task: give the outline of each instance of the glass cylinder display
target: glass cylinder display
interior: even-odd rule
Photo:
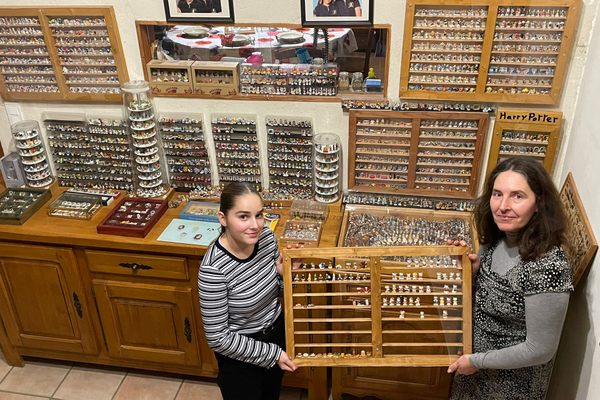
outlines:
[[[131,137],[134,165],[134,182],[135,194],[140,197],[150,198],[155,197],[160,197],[168,193],[169,188],[162,149],[157,132],[154,108],[149,83],[145,81],[130,81],[122,87],[123,94],[124,108],[129,133]]]
[[[49,186],[53,181],[46,151],[45,146],[40,133],[40,127],[37,121],[31,120],[26,120],[11,125],[11,131],[15,141],[15,145],[22,162],[25,175],[25,182],[27,186],[35,188],[40,188]]]
[[[337,201],[340,195],[340,178],[341,142],[339,136],[332,133],[322,133],[314,136],[315,160],[315,199],[320,202],[327,203],[331,203]]]

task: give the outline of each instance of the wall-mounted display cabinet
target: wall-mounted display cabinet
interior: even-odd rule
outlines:
[[[411,0],[407,2],[401,72],[400,96],[405,98],[485,101],[509,103],[544,104],[557,104],[560,98],[574,40],[581,7],[580,0],[522,0],[463,1]]]
[[[476,194],[483,144],[488,122],[487,114],[479,113],[391,112],[387,111],[350,111],[348,189],[352,191],[378,193],[415,194],[446,197],[471,198]]]
[[[0,94],[3,99],[11,101],[19,100],[121,102],[120,87],[128,78],[118,28],[112,7],[79,7],[75,8],[55,7],[44,8],[34,7],[1,7],[0,13]]]
[[[547,172],[552,173],[562,125],[562,112],[558,111],[511,109],[498,109],[494,126],[493,136],[488,159],[487,172],[488,176],[497,164],[507,158],[514,156],[530,157],[542,162]]]

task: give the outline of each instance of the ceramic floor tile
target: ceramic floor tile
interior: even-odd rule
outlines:
[[[0,383],[10,371],[12,368],[12,367],[5,363],[4,357],[0,357]]]
[[[127,373],[119,372],[97,368],[92,368],[74,367],[69,373],[52,398],[64,400],[111,400]]]
[[[220,391],[216,383],[185,380],[175,400],[222,400],[222,395],[221,397]]]
[[[27,361],[24,367],[13,367],[0,385],[0,391],[8,391],[18,393],[50,397],[57,389],[72,366],[69,365],[49,364]]]
[[[170,378],[150,376],[135,374],[128,374],[122,383],[113,400],[173,400],[182,383],[182,380]]]
[[[4,392],[0,392],[0,400],[46,400],[49,398],[45,397],[42,397],[26,395],[11,393]]]

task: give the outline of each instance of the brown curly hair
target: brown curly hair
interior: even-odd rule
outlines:
[[[519,252],[522,259],[526,261],[535,259],[547,252],[555,246],[560,246],[563,242],[567,226],[566,218],[558,192],[551,178],[540,162],[527,157],[512,157],[504,160],[495,167],[485,184],[484,193],[475,201],[474,219],[478,234],[480,244],[492,244],[505,237],[505,233],[500,230],[494,221],[490,207],[490,203],[495,181],[499,174],[506,171],[513,171],[523,175],[536,197],[537,212],[533,215],[528,223],[519,233]]]

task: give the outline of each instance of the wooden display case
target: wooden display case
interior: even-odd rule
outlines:
[[[128,77],[117,24],[113,8],[108,7],[79,7],[75,8],[57,7],[0,7],[0,20],[4,26],[0,30],[0,94],[4,100],[15,101],[28,100],[63,101],[121,102],[120,85],[128,80]]]
[[[558,111],[511,109],[498,109],[496,115],[486,174],[488,176],[497,164],[508,157],[517,156],[531,157],[543,163],[546,170],[552,174],[562,123],[562,112]]]
[[[169,94],[183,94],[188,95],[193,93],[191,73],[191,66],[194,61],[178,61],[152,60],[146,66],[151,90],[154,95]]]
[[[162,200],[145,198],[123,198],[115,207],[111,213],[107,215],[97,227],[97,232],[100,233],[143,238],[149,233],[152,228],[166,211],[168,207],[166,200]]]
[[[407,2],[401,72],[400,94],[401,98],[486,101],[510,103],[545,104],[555,104],[559,102],[576,32],[581,6],[580,0],[512,0],[468,1],[411,0]]]
[[[239,64],[234,62],[218,62],[196,61],[192,63],[192,78],[194,93],[201,95],[210,95],[224,97],[237,95],[240,89],[239,80]]]
[[[447,366],[464,353],[468,354],[472,352],[471,328],[471,270],[466,248],[454,246],[434,247],[327,248],[286,251],[284,261],[284,271],[287,354],[300,366]],[[302,261],[300,268],[292,270],[292,265]],[[320,285],[324,290],[311,290]]]
[[[481,113],[359,111],[350,111],[348,185],[349,190],[361,192],[407,194],[461,198],[472,198],[476,195],[483,145],[488,122],[487,114]]]

